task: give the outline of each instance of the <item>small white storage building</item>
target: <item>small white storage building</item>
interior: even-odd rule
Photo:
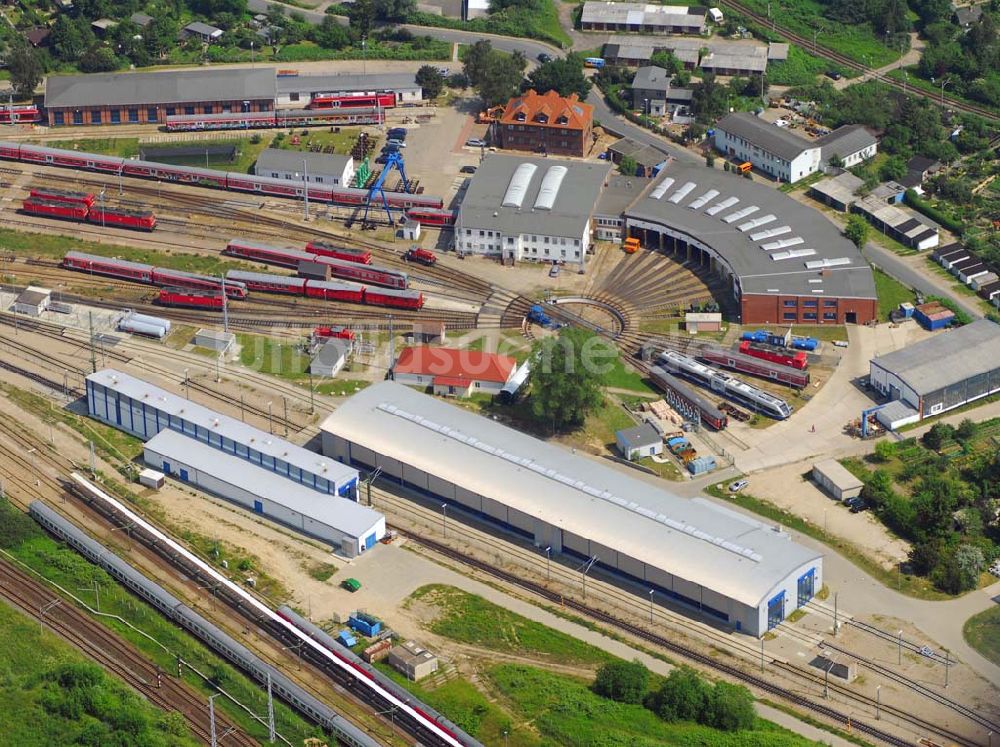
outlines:
[[[829,459],[813,465],[812,476],[814,481],[826,492],[838,501],[859,496],[863,486],[862,482],[838,462],[834,459]]]
[[[346,359],[350,349],[350,342],[337,338],[332,338],[320,346],[310,363],[310,371],[313,375],[331,377],[336,376],[346,363]]]
[[[22,314],[33,317],[38,317],[49,307],[51,296],[51,290],[33,286],[29,286],[17,296],[14,306],[15,313]]]
[[[338,186],[350,184],[355,172],[354,160],[350,155],[309,153],[300,151],[266,148],[259,156],[255,166],[255,172],[257,176]]]
[[[616,436],[617,448],[624,457],[629,460],[662,454],[663,450],[663,440],[659,432],[649,422],[642,425],[617,431]]]
[[[347,557],[354,557],[375,545],[385,534],[384,516],[351,500],[318,492],[270,471],[171,430],[163,430],[144,445],[144,461],[153,468],[200,489],[231,501],[260,515],[331,544]]]

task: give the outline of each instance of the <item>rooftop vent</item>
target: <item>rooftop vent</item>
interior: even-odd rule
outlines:
[[[567,167],[560,165],[549,166],[542,180],[540,188],[534,204],[534,209],[552,210],[563,180],[568,172]]]
[[[507,207],[521,208],[528,187],[538,167],[534,164],[528,163],[522,163],[515,170],[510,180],[502,202],[502,206]]]

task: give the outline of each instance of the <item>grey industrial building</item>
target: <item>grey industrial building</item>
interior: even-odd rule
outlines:
[[[608,64],[635,66],[648,65],[655,52],[669,51],[688,69],[697,69],[722,75],[751,75],[765,72],[770,61],[784,61],[788,55],[788,44],[776,43],[766,44],[749,40],[712,39],[665,36],[611,36],[603,48],[603,56]]]
[[[870,360],[870,383],[877,390],[899,404],[887,413],[880,410],[876,416],[888,427],[896,427],[953,409],[1000,391],[1000,325],[984,318],[959,328],[940,332],[930,338],[885,355]],[[908,408],[909,414],[902,412],[901,407]]]
[[[812,471],[812,478],[821,488],[837,500],[843,500],[859,496],[863,487],[863,482],[856,477],[844,467],[836,459],[828,459],[814,465]]]
[[[700,35],[705,31],[707,8],[698,6],[694,7],[623,2],[614,2],[602,0],[587,0],[583,5],[580,21],[582,31],[636,32],[658,34],[685,34]]]
[[[146,441],[165,430],[174,430],[209,445],[221,454],[231,454],[250,465],[254,464],[319,492],[349,498],[357,497],[358,473],[356,469],[329,459],[233,418],[215,411],[118,370],[104,369],[85,377],[88,414],[92,417]]]
[[[822,554],[793,542],[786,532],[701,498],[685,499],[629,474],[625,468],[617,468],[539,440],[470,412],[389,381],[372,385],[351,397],[328,417],[321,426],[323,451],[329,457],[369,469],[446,507],[450,518],[468,514],[493,523],[574,564],[590,561],[620,580],[639,585],[644,599],[652,589],[654,600],[668,600],[757,637],[809,600],[822,586]]]
[[[355,172],[353,157],[345,154],[331,154],[313,153],[275,148],[266,148],[260,153],[254,168],[256,175],[266,177],[340,186],[350,184]]]
[[[257,514],[328,543],[348,557],[354,557],[373,547],[386,534],[384,516],[349,499],[322,493],[294,482],[283,476],[176,431],[167,429],[162,431],[144,444],[144,460],[150,467],[190,485],[235,503]]]
[[[483,160],[462,201],[455,227],[456,249],[462,253],[502,257],[504,261],[526,259],[584,265],[590,244],[591,220],[595,205],[611,169],[606,162],[589,162],[495,154],[490,154]]]
[[[863,324],[877,317],[877,299],[872,270],[855,245],[842,236],[837,226],[813,210],[778,190],[765,189],[735,174],[672,161],[625,212],[627,233],[640,239],[643,248],[679,254],[685,261],[706,266],[727,280],[740,307],[741,323]]]

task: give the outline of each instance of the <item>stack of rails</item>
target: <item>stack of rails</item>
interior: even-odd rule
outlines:
[[[408,288],[408,273],[383,267],[344,260],[299,250],[272,246],[239,239],[232,239],[222,254],[274,265],[298,269],[302,263],[317,263],[329,266],[331,275],[338,278],[358,282],[383,286],[400,290]]]
[[[248,290],[301,296],[319,299],[407,309],[421,309],[424,303],[421,291],[403,289],[375,288],[351,282],[318,280],[262,273],[230,270],[227,274],[227,285],[230,280],[245,285]]]
[[[667,393],[667,399],[671,406],[682,415],[689,417],[697,416],[701,423],[705,423],[717,430],[724,430],[728,424],[728,417],[716,404],[658,365],[650,368],[650,378]]]
[[[226,295],[232,299],[246,299],[247,287],[241,283],[224,281],[221,277],[207,276],[166,268],[161,268],[146,264],[72,251],[66,254],[61,265],[67,269],[108,276],[146,284],[174,288],[189,288],[221,293],[224,285]]]
[[[120,208],[95,206],[95,196],[91,193],[51,189],[37,188],[31,190],[28,198],[23,199],[21,210],[29,214],[80,222],[84,221],[105,226],[109,225],[139,230],[152,231],[156,226],[156,219],[152,211],[137,211]]]
[[[307,184],[283,179],[131,159],[58,149],[9,141],[0,141],[0,159],[102,173],[152,179],[262,195],[300,199],[307,195],[310,201],[352,207],[361,207],[368,203],[368,190],[311,182]],[[438,197],[400,192],[386,192],[386,198],[391,209],[404,210],[415,208],[443,208],[443,200]]]
[[[739,352],[735,352],[721,348],[706,345],[697,350],[697,357],[709,363],[715,364],[726,368],[784,384],[797,388],[802,388],[808,385],[810,381],[810,373]]]

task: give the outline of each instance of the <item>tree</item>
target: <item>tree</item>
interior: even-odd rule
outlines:
[[[468,49],[463,64],[463,69],[466,76],[472,86],[477,86],[484,77],[493,50],[490,41],[486,40],[479,40]]]
[[[528,85],[540,93],[555,89],[561,96],[568,96],[572,93],[576,93],[580,99],[585,99],[591,90],[591,83],[583,74],[582,60],[574,53],[566,58],[558,58],[542,64],[528,75]]]
[[[668,721],[686,721],[699,722],[704,721],[712,688],[700,675],[688,666],[681,666],[674,669],[666,679],[659,690],[651,696],[649,707],[662,719]]]
[[[396,22],[403,22],[407,20],[412,13],[416,11],[416,0],[374,0],[374,5],[376,17],[381,20]]]
[[[692,106],[698,122],[705,124],[713,123],[724,115],[727,109],[727,89],[716,81],[715,73],[706,73],[703,77],[702,83],[694,88],[692,95]]]
[[[52,28],[51,40],[51,46],[57,57],[66,61],[76,61],[83,55],[92,42],[81,29],[81,25],[64,14],[59,14]]]
[[[684,70],[683,65],[677,57],[669,50],[661,50],[653,53],[650,59],[650,64],[656,66],[660,67],[667,71],[667,74],[672,77]]]
[[[115,70],[119,67],[119,60],[110,48],[102,46],[94,46],[81,57],[79,64],[80,70],[87,73],[104,72],[109,72]]]
[[[717,729],[728,731],[748,730],[753,728],[756,718],[753,703],[753,697],[747,688],[720,680],[715,685],[709,698],[707,719],[705,723]]]
[[[925,447],[934,451],[939,451],[945,442],[953,439],[955,435],[955,429],[950,425],[946,423],[936,423],[921,437],[921,441]]]
[[[376,14],[375,8],[373,0],[357,0],[349,6],[348,15],[351,29],[361,38],[365,38],[370,34],[375,22]]]
[[[883,440],[876,443],[874,450],[874,455],[875,461],[882,463],[889,461],[896,454],[896,446],[895,442],[887,440]]]
[[[710,168],[714,168],[716,161],[716,157],[714,151],[708,150],[705,156],[705,163],[706,167]]]
[[[443,89],[445,81],[443,76],[436,67],[429,65],[424,65],[417,70],[416,77],[416,83],[420,85],[426,98],[433,99],[440,95]]]
[[[837,153],[832,153],[827,160],[829,167],[834,168],[843,168],[844,164],[843,158]]]
[[[159,57],[166,53],[176,41],[179,25],[176,20],[168,16],[161,15],[156,17],[143,31],[145,44],[148,52],[155,57]]]
[[[905,159],[898,155],[893,155],[884,161],[879,170],[879,176],[882,181],[897,181],[905,177],[908,172],[907,164]]]
[[[864,218],[858,215],[849,215],[847,223],[844,232],[845,237],[852,241],[858,248],[862,248],[866,244],[868,235],[869,227]]]
[[[313,31],[313,38],[315,42],[325,49],[337,50],[346,47],[350,42],[350,36],[348,31],[333,15],[326,15],[319,26]]]
[[[593,688],[597,694],[618,702],[637,704],[642,703],[645,698],[647,692],[649,673],[645,666],[640,662],[615,661],[604,665],[598,670]]]
[[[976,588],[980,574],[986,565],[984,556],[982,551],[978,546],[966,544],[956,546],[949,546],[943,552],[937,565],[931,573],[931,579],[936,586],[946,592],[956,594]]]
[[[954,435],[956,439],[961,442],[965,442],[971,440],[976,435],[978,427],[976,423],[968,418],[964,418],[959,424]]]
[[[638,165],[634,158],[626,155],[622,157],[618,167],[620,173],[625,176],[635,176],[638,170]]]
[[[581,424],[589,412],[602,403],[601,384],[617,355],[614,348],[590,331],[575,327],[565,327],[558,337],[545,338],[537,347],[538,363],[531,370],[532,409],[536,416],[550,421],[555,431]]]
[[[507,102],[511,98],[516,95],[520,88],[526,63],[522,55],[517,53],[509,55],[495,50],[490,50],[486,60],[486,66],[475,86],[478,94],[489,107]]]
[[[247,15],[248,4],[247,0],[186,0],[192,11],[210,18],[215,18],[221,13],[228,13],[241,18]]]
[[[30,98],[43,77],[43,68],[40,53],[29,45],[23,37],[19,37],[11,46],[7,56],[7,65],[10,75],[11,84],[16,95],[20,98]]]

